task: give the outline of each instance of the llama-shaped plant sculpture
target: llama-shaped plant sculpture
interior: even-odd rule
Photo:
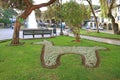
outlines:
[[[56,68],[60,63],[60,59],[61,55],[66,54],[74,54],[81,55],[82,59],[82,63],[87,67],[91,67],[91,68],[93,67],[97,67],[99,64],[98,50],[106,50],[106,48],[102,47],[90,47],[74,46],[54,46],[52,43],[52,42],[45,40],[41,42],[36,42],[33,44],[42,44],[44,45],[42,49],[41,58],[42,65],[47,68]]]

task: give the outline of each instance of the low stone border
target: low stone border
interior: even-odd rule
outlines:
[[[74,46],[55,46],[52,44],[53,43],[45,40],[41,42],[36,42],[32,44],[41,44],[45,45],[43,46],[40,58],[41,58],[42,66],[46,67],[47,68],[56,68],[59,64],[60,66],[60,57],[65,54],[71,54],[69,53],[74,54],[81,55],[82,59],[82,64],[83,62],[84,66],[92,68],[97,67],[99,65],[99,61],[98,50],[106,50],[106,48],[102,47],[96,47],[98,46],[94,47],[86,47],[78,46],[80,47]]]

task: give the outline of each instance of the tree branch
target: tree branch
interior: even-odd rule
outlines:
[[[51,0],[46,3],[39,4],[37,5],[33,5],[33,10],[43,7],[47,6],[54,3],[56,0]]]
[[[57,0],[51,0],[46,3],[43,3],[38,5],[34,5],[30,6],[28,3],[28,0],[23,0],[26,1],[27,4],[29,5],[26,9],[21,16],[18,17],[23,17],[21,18],[26,19],[31,12],[36,9],[40,9],[39,8],[47,6],[55,2]]]
[[[96,16],[94,12],[94,10],[92,6],[91,0],[86,0],[89,4],[93,15],[96,19]]]
[[[31,6],[32,5],[30,1],[28,0],[24,0],[24,2],[25,2],[27,6]]]
[[[110,5],[109,9],[112,9],[114,6],[115,0],[111,0],[113,1],[110,3]]]
[[[119,3],[117,6],[118,8],[120,5]]]
[[[113,8],[120,7],[120,4],[113,6]]]

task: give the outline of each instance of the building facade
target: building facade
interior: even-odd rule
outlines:
[[[102,11],[101,13],[101,9],[96,10],[94,11],[96,16],[97,16],[98,23],[99,27],[101,27],[106,30],[112,30],[113,27],[112,26],[111,20],[112,19],[108,18],[101,17]],[[114,16],[115,20],[115,21],[118,25],[118,29],[120,32],[120,6],[117,6],[113,8],[112,11],[112,15]],[[91,14],[91,18],[89,24],[91,28],[94,27],[96,27],[96,23],[95,23],[93,14]],[[117,3],[118,5],[120,2],[120,0],[118,0]],[[111,2],[111,0],[108,0],[108,2]]]

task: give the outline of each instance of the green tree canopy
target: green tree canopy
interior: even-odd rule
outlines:
[[[108,14],[108,8],[109,10],[108,4],[106,0],[100,0],[100,2],[102,13],[102,17],[109,17],[107,16]]]
[[[89,15],[87,11],[88,10],[85,6],[84,4],[79,4],[76,2],[71,0],[71,1],[66,3],[61,6],[61,8],[62,8],[60,13],[61,13],[62,20],[63,18],[67,24],[68,25],[72,28],[72,30],[76,37],[76,41],[75,39],[76,42],[80,42],[80,36],[79,35],[80,31],[80,27],[82,26],[80,26],[85,19],[88,19]]]
[[[61,9],[62,18],[69,24],[74,26],[78,26],[80,24],[86,19],[88,19],[90,14],[89,15],[89,11],[86,10],[88,10],[85,6],[84,4],[78,4],[77,2],[71,1],[69,2],[68,2],[62,5],[62,11]]]
[[[0,6],[2,6],[4,8],[9,8],[7,7],[15,8],[20,10],[24,10],[27,6],[26,4],[25,6],[25,1],[23,0],[0,0]],[[29,0],[30,4],[32,4],[34,2],[31,0]]]
[[[111,12],[114,12],[112,10],[116,7],[117,7],[116,1],[118,0],[100,0],[102,13],[105,17],[109,17],[110,18],[112,23],[112,27],[114,34],[119,34],[118,27],[118,26],[115,21],[115,15]],[[104,6],[104,4],[105,4],[105,5]]]
[[[95,10],[100,9],[100,6],[98,5],[93,5],[93,9]]]
[[[12,15],[17,15],[17,12],[11,8],[5,8],[7,9],[3,9],[2,12],[4,18],[8,19],[12,17],[14,16]]]
[[[48,9],[45,13],[45,18],[50,19],[52,19],[59,20],[60,10],[60,4],[57,2],[47,7]]]
[[[41,13],[40,9],[36,9],[35,11],[35,15],[37,19],[40,19],[41,15]]]
[[[11,8],[7,8],[5,9],[0,9],[1,17],[0,18],[0,22],[3,23],[7,23],[5,24],[10,23],[10,18],[12,18],[14,14],[16,17],[17,13],[17,12]]]
[[[109,17],[108,14],[110,13],[110,9],[111,10],[116,7],[117,7],[116,1],[118,0],[100,0],[100,7],[102,11],[102,16],[105,17]]]

